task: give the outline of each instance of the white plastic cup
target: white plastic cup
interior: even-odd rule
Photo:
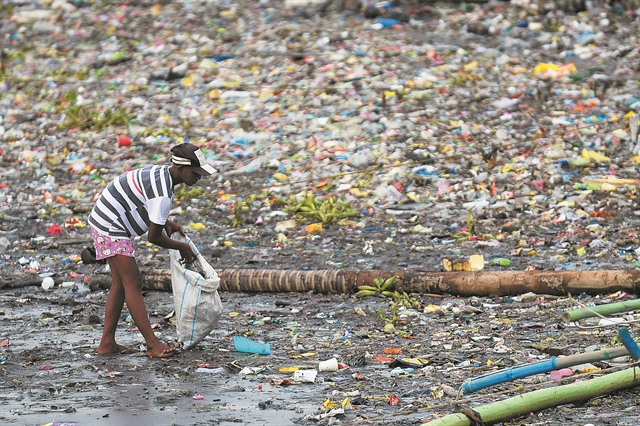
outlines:
[[[323,372],[321,371],[333,372],[338,371],[339,367],[338,366],[338,362],[336,358],[333,358],[328,360],[322,361],[318,364],[318,371]]]
[[[43,279],[41,283],[41,288],[42,286],[43,290],[48,290],[54,287],[56,285],[55,284],[54,280],[50,277],[47,277]]]
[[[317,375],[317,371],[315,370],[298,370],[294,372],[293,380],[299,382],[314,383]]]

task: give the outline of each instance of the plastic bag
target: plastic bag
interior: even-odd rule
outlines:
[[[195,245],[189,238],[182,235],[178,232],[174,232],[171,238],[177,241],[188,243],[197,256],[197,260],[189,266],[197,270],[188,269],[180,262],[181,256],[179,250],[170,250],[172,287],[177,321],[177,332],[179,342],[183,343],[185,348],[192,348],[200,342],[215,328],[222,313],[223,307],[217,291],[220,281],[216,272],[200,253]]]

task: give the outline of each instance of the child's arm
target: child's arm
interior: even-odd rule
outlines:
[[[168,236],[172,236],[173,232],[178,232],[184,236],[186,234],[185,233],[181,226],[175,222],[171,221],[168,218],[165,224],[164,228]]]
[[[165,248],[179,250],[181,255],[182,261],[189,264],[196,260],[196,256],[189,245],[189,244],[174,240],[162,232],[165,226],[151,222],[150,225],[148,235],[148,241],[154,244]]]

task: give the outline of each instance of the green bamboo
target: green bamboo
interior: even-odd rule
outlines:
[[[639,309],[640,309],[640,299],[608,304],[592,307],[568,311],[565,311],[562,315],[563,322],[571,322],[586,318],[594,317],[598,314],[605,316],[610,314],[633,311]]]
[[[586,381],[578,382],[567,385],[543,389],[520,395],[501,401],[474,408],[481,421],[488,425],[504,421],[548,408],[584,401],[628,388],[640,385],[640,367],[635,367]],[[471,426],[471,420],[465,415],[461,413],[455,413],[424,424],[421,426]]]

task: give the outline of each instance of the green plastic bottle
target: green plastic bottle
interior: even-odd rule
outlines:
[[[579,183],[575,183],[574,185],[574,189],[579,190],[601,190],[601,186],[599,185],[591,184]]]

